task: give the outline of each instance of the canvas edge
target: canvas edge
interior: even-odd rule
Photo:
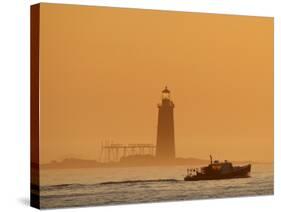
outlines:
[[[30,106],[31,104],[30,111],[30,158],[30,206],[36,208],[40,209],[40,182],[39,173],[40,175],[39,168],[39,55],[40,33],[40,4],[34,4],[36,5],[31,5],[30,10]]]

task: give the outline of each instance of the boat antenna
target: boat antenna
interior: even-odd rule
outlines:
[[[212,156],[211,154],[210,156],[210,164],[212,164],[213,163]]]

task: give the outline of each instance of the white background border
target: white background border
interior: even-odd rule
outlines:
[[[30,78],[29,71],[29,43],[29,17],[30,5],[40,2],[35,0],[2,0],[0,3],[0,140],[1,144],[0,151],[0,211],[27,211],[36,210],[29,207],[29,128],[30,105],[29,100],[30,96],[29,91]],[[253,210],[256,212],[263,211],[276,211],[281,202],[280,169],[281,154],[280,149],[280,108],[280,85],[280,60],[281,0],[275,0],[162,0],[52,0],[46,1],[42,0],[41,2],[78,4],[135,8],[160,9],[178,11],[201,12],[244,15],[265,16],[274,17],[275,27],[275,195],[273,196],[209,200],[174,202],[130,205],[99,207],[93,207],[65,209],[60,210],[73,211],[115,211],[130,212],[134,211],[138,212],[150,210],[173,211],[225,211],[229,212],[242,210],[247,211]]]

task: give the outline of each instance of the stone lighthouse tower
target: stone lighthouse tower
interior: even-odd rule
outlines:
[[[174,118],[173,114],[174,104],[171,100],[170,96],[170,92],[166,86],[164,90],[162,92],[162,101],[158,106],[159,111],[158,114],[157,138],[156,153],[156,157],[157,159],[166,160],[171,160],[175,159],[175,146],[174,125]]]

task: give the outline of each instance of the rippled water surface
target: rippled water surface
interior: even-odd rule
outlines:
[[[145,202],[184,200],[214,198],[262,195],[268,195],[273,194],[273,166],[271,165],[253,165],[250,179],[248,178],[207,181],[187,182],[183,181],[187,166],[161,167],[141,167],[119,168],[72,169],[58,170],[45,170],[41,171],[41,208],[65,207],[95,205],[134,203]]]

